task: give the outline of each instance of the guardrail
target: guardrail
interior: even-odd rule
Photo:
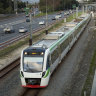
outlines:
[[[30,33],[24,33],[26,34],[22,34],[18,36],[6,41],[2,43],[0,43],[0,50],[6,48],[10,45],[24,38],[28,37]],[[33,33],[37,32],[44,29],[44,31],[46,27],[45,26],[42,26],[36,30],[35,28],[33,31]],[[56,24],[58,21],[57,20],[54,22],[49,23],[47,27],[49,28],[50,27],[54,24]],[[60,19],[59,22],[60,21],[64,19]]]

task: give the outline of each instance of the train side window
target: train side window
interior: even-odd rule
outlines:
[[[59,55],[57,48],[51,53],[51,56],[52,64],[55,62]]]
[[[46,69],[48,69],[49,68],[51,64],[51,59],[49,54],[47,58],[47,62]]]
[[[71,42],[73,38],[73,34],[71,34],[69,38],[70,39],[70,43]]]
[[[60,44],[61,52],[63,52],[69,44],[69,36],[67,39]]]

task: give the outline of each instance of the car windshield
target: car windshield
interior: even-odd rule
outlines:
[[[43,57],[24,57],[24,71],[27,72],[41,72],[42,70],[43,61]]]

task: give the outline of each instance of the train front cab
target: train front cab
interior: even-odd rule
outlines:
[[[47,53],[43,53],[45,54],[39,57],[41,58],[38,58],[38,56],[33,57],[31,56],[27,56],[29,55],[25,52],[26,53],[22,52],[21,57],[20,73],[21,79],[22,87],[35,88],[43,88],[47,86],[49,81],[50,75],[50,59],[48,55],[47,57],[48,53],[46,52]],[[34,72],[34,69],[31,69],[32,67],[36,68]],[[38,63],[37,65],[36,63],[37,61]],[[33,63],[34,61],[35,63]]]

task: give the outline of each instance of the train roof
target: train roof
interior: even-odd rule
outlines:
[[[51,32],[48,34],[40,41],[31,46],[32,47],[43,47],[44,48],[45,46],[46,50],[48,48],[53,44],[59,39],[66,34],[63,32]]]

